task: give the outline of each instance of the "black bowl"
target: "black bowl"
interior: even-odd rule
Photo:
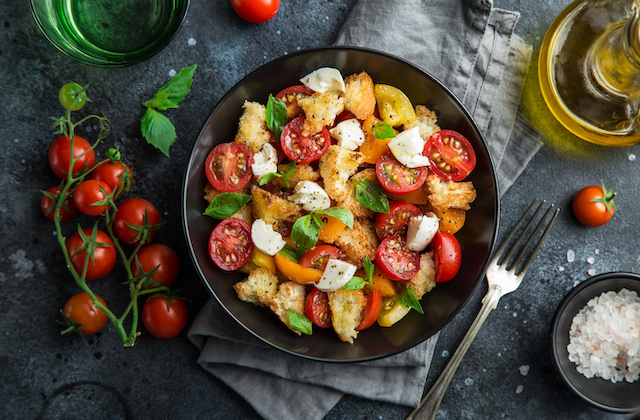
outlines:
[[[630,383],[624,381],[615,383],[598,377],[588,379],[576,370],[576,365],[569,360],[567,348],[572,320],[588,301],[604,292],[613,291],[618,292],[623,288],[640,293],[640,275],[620,272],[602,274],[586,280],[570,291],[560,304],[553,320],[551,334],[551,345],[552,359],[558,373],[569,389],[589,404],[604,410],[619,413],[625,413],[640,412],[640,380]]]
[[[488,149],[476,125],[461,103],[441,84],[431,76],[403,60],[376,51],[342,47],[310,50],[284,56],[260,67],[244,78],[224,96],[214,109],[194,145],[186,173],[183,194],[183,224],[194,262],[206,286],[225,309],[237,322],[257,337],[283,351],[314,360],[347,362],[371,360],[395,354],[422,342],[436,333],[456,315],[481,280],[496,235],[499,207],[496,180]],[[208,255],[208,238],[216,223],[214,219],[202,215],[207,203],[202,197],[205,185],[204,162],[209,152],[217,143],[233,141],[244,100],[252,100],[265,104],[268,96],[298,82],[301,77],[318,68],[326,66],[339,68],[344,76],[367,70],[376,83],[387,83],[404,91],[414,104],[423,104],[438,113],[440,127],[457,130],[467,137],[474,147],[477,155],[477,167],[470,176],[479,194],[468,213],[465,227],[457,234],[463,253],[463,265],[457,277],[449,283],[440,284],[423,298],[424,316],[413,311],[393,327],[383,328],[376,325],[361,333],[353,345],[340,341],[333,331],[315,329],[313,335],[299,337],[287,329],[270,311],[239,300],[231,286],[244,277],[241,273],[227,273],[217,268]]]

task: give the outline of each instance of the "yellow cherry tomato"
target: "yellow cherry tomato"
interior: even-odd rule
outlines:
[[[378,289],[382,292],[383,298],[387,297],[396,296],[396,290],[394,284],[394,282],[385,276],[378,270],[376,269],[372,277],[373,288]]]
[[[440,220],[440,225],[439,230],[445,232],[449,233],[454,234],[462,228],[465,222],[466,218],[466,211],[459,209],[451,208],[446,210],[440,211],[434,211]]]
[[[382,309],[377,319],[378,324],[383,327],[390,327],[399,321],[410,312],[411,309],[401,304],[398,294],[397,296],[387,297],[383,298]]]
[[[243,272],[249,273],[256,268],[261,267],[265,268],[275,274],[276,272],[276,267],[275,262],[273,257],[254,247],[251,258],[239,269]]]
[[[374,85],[374,91],[377,103],[379,113],[383,121],[394,127],[413,122],[417,119],[416,114],[412,104],[408,97],[402,91],[395,87],[389,85],[379,84]]]

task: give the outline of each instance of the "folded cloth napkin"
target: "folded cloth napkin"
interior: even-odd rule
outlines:
[[[539,134],[523,119],[518,116],[517,109],[532,49],[513,33],[519,13],[493,8],[490,0],[360,0],[354,7],[337,38],[337,45],[360,46],[385,51],[409,61],[438,78],[464,103],[485,135],[497,173],[500,193],[504,193],[541,146]],[[325,416],[345,393],[365,398],[415,407],[421,399],[438,335],[409,350],[387,358],[371,362],[340,365],[304,360],[271,348],[237,326],[216,301],[211,298],[199,313],[187,335],[201,351],[198,363],[241,395],[266,419],[319,419]]]

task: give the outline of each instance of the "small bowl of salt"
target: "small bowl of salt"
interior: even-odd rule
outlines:
[[[635,413],[640,411],[640,275],[632,273],[616,272],[603,274],[587,279],[570,291],[560,304],[554,317],[551,333],[551,344],[552,358],[561,378],[574,393],[590,404],[604,410],[617,413]]]

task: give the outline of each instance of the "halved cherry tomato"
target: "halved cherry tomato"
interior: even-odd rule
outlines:
[[[286,156],[297,163],[309,163],[318,160],[327,150],[331,143],[328,129],[324,126],[321,131],[310,136],[304,136],[302,127],[306,117],[302,116],[293,119],[286,125],[282,132],[280,141],[282,149]]]
[[[373,288],[377,289],[381,291],[383,297],[395,296],[397,294],[396,285],[397,284],[381,273],[379,269],[376,269],[372,277]]]
[[[70,166],[71,144],[69,137],[65,136],[59,136],[51,145],[48,152],[48,158],[50,166],[54,173],[61,179],[67,179],[67,174]],[[76,160],[72,169],[72,175],[78,174],[81,170],[86,169],[94,165],[95,161],[95,154],[89,143],[83,138],[74,134],[73,141],[73,156]]]
[[[390,85],[376,84],[374,90],[378,110],[382,120],[394,127],[415,121],[417,117],[414,109],[409,98],[399,89]]]
[[[351,119],[357,119],[357,118],[353,112],[345,110],[346,111],[341,112],[336,118],[333,125],[334,127],[340,123]]]
[[[296,262],[286,257],[279,253],[277,253],[274,257],[275,264],[279,272],[288,279],[301,284],[311,284],[316,283],[322,278],[323,271],[312,268],[307,268]]]
[[[73,193],[73,200],[78,210],[84,214],[91,216],[98,216],[103,214],[106,212],[107,206],[106,201],[108,196],[111,195],[111,188],[104,182],[92,179],[88,179],[80,183],[75,189]]]
[[[453,234],[446,232],[438,231],[432,241],[431,245],[434,250],[434,259],[436,274],[436,282],[447,282],[454,278],[461,266],[461,250],[460,245],[457,239]]]
[[[374,135],[373,130],[374,125],[382,121],[373,115],[371,115],[365,119],[362,125],[363,131],[365,135],[365,141],[360,147],[359,151],[363,154],[363,161],[370,164],[376,164],[378,160],[388,149],[388,144],[393,138],[389,138],[379,139]]]
[[[303,114],[302,108],[298,105],[298,101],[304,97],[309,96],[313,94],[313,90],[303,85],[295,85],[284,89],[278,93],[275,97],[283,102],[287,108],[287,115],[288,119],[292,119]]]
[[[60,210],[61,223],[70,220],[78,214],[78,210],[74,203],[72,198],[68,198],[64,203]],[[54,200],[46,194],[43,194],[41,198],[41,211],[49,220],[54,221],[55,209]],[[60,187],[58,186],[53,186],[46,190],[47,193],[57,197]]]
[[[406,237],[409,221],[413,217],[422,215],[422,211],[417,207],[411,204],[401,200],[394,200],[389,203],[389,214],[379,213],[377,214],[375,224],[377,234],[380,239],[383,239],[391,235],[396,235]]]
[[[305,312],[308,318],[317,326],[323,328],[331,328],[331,314],[328,299],[328,294],[314,287],[307,296],[305,302]]]
[[[96,239],[97,245],[93,251],[93,255],[88,257],[87,271],[85,276],[86,280],[92,280],[100,278],[108,274],[114,268],[117,258],[117,253],[114,245],[108,234],[101,230],[97,230]],[[66,247],[73,267],[78,275],[82,274],[83,269],[87,255],[86,248],[78,252],[79,248],[85,245],[84,240],[77,231],[66,241]],[[91,238],[93,230],[90,228],[85,228],[82,233],[88,238]]]
[[[299,261],[301,266],[308,268],[314,268],[320,270],[324,270],[329,259],[338,259],[343,256],[343,252],[338,248],[334,246],[326,244],[321,244],[315,246],[301,256]]]
[[[405,239],[399,236],[391,235],[382,240],[378,247],[376,255],[376,262],[377,266],[383,274],[391,280],[402,281],[407,281],[414,277],[420,268],[419,253],[408,249],[406,245]]]
[[[340,220],[334,217],[325,215],[320,215],[324,225],[320,228],[318,239],[325,242],[333,243],[337,238],[344,230],[347,225]]]
[[[107,322],[108,318],[105,312],[95,306],[92,299],[88,293],[84,292],[79,292],[68,299],[63,307],[62,312],[75,323],[80,324],[79,331],[84,335],[89,335],[94,334],[101,330]],[[106,301],[96,294],[96,298],[106,307]]]
[[[422,186],[427,178],[428,172],[427,167],[409,168],[400,163],[393,155],[391,151],[387,151],[379,158],[376,164],[376,174],[379,181],[383,188],[389,192],[399,194],[409,193],[416,190]]]
[[[233,271],[238,269],[247,262],[251,255],[254,245],[251,239],[251,227],[244,221],[237,218],[227,218],[219,223],[211,233],[209,241],[209,253],[211,258],[216,265],[226,271]]]
[[[380,290],[374,289],[371,293],[366,295],[367,302],[365,308],[364,313],[364,317],[356,329],[356,330],[360,331],[368,328],[375,323],[381,311],[382,305],[382,294]]]
[[[248,146],[240,143],[233,142],[218,144],[209,154],[205,163],[205,173],[210,184],[217,190],[224,192],[234,192],[240,190],[248,183],[252,176],[251,166],[253,163],[253,154]]]
[[[455,181],[462,181],[475,168],[476,162],[476,155],[472,145],[462,134],[452,130],[442,130],[433,134],[426,142],[423,154],[429,157],[431,164],[430,169],[437,175],[444,179]]]
[[[444,210],[432,210],[440,220],[439,230],[453,234],[454,234],[462,228],[466,220],[466,211],[461,209],[451,208]]]

